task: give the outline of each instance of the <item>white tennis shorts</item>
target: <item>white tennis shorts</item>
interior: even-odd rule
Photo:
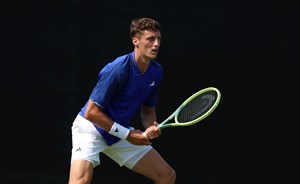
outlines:
[[[110,146],[108,146],[101,135],[90,121],[87,120],[80,115],[78,115],[75,119],[71,128],[72,134],[72,150],[71,161],[81,159],[90,161],[93,165],[95,167],[100,164],[100,153],[103,153],[112,159],[116,162],[121,166],[125,166],[132,169],[137,162],[149,151],[153,148],[151,145],[140,146],[138,145],[134,145],[125,140],[121,140],[114,144]]]

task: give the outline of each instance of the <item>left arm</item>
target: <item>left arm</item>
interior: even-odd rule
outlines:
[[[148,138],[153,139],[158,137],[161,133],[160,129],[158,127],[156,112],[156,111],[155,107],[151,107],[143,106],[141,108],[141,120],[144,128],[146,129],[145,132],[148,137]]]

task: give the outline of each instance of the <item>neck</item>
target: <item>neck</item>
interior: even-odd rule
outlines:
[[[135,61],[137,64],[137,65],[142,73],[146,71],[148,67],[151,60],[142,56],[140,53],[136,52],[134,52]]]

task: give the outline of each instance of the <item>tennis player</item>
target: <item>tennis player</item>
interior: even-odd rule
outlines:
[[[131,21],[130,30],[130,35],[134,48],[132,52],[118,57],[114,60],[103,67],[98,76],[98,80],[93,89],[89,98],[75,119],[72,125],[72,150],[69,180],[69,184],[87,184],[91,183],[93,174],[93,168],[100,164],[100,153],[105,154],[121,166],[124,166],[148,178],[157,184],[174,184],[176,179],[176,174],[174,170],[151,145],[151,140],[159,137],[161,132],[158,126],[156,115],[156,107],[158,95],[158,91],[163,75],[163,71],[162,67],[156,60],[161,41],[160,25],[156,20],[149,18],[139,18]],[[141,113],[141,122],[145,129],[145,136],[141,130],[133,128],[131,123],[137,111]],[[113,170],[111,176],[117,177],[117,172]],[[131,180],[126,183],[132,183]]]

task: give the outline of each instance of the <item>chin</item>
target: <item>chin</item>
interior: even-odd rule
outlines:
[[[148,58],[155,59],[157,58],[157,54],[153,54],[155,55],[152,55]]]

